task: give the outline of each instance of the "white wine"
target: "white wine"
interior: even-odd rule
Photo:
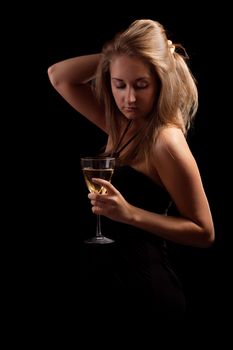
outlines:
[[[94,192],[99,194],[103,194],[107,192],[106,188],[105,188],[102,186],[92,182],[92,178],[100,178],[109,181],[111,181],[114,169],[112,168],[104,169],[96,169],[89,167],[84,167],[83,170],[82,168],[85,180],[85,181],[89,191],[92,192]]]
[[[82,157],[80,161],[81,161],[81,167],[88,190],[95,193],[102,194],[107,194],[107,189],[103,186],[93,183],[92,178],[99,178],[110,182],[114,171],[115,163],[115,157]],[[85,239],[85,243],[96,244],[107,244],[112,243],[115,241],[112,239],[104,236],[101,231],[101,225],[100,214],[97,214],[97,220],[96,233],[95,237],[92,237],[86,240]]]

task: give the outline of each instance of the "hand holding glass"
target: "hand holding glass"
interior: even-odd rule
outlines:
[[[102,186],[92,182],[92,178],[100,178],[109,181],[111,181],[112,176],[114,171],[115,163],[115,158],[111,157],[82,157],[81,160],[81,166],[83,173],[85,181],[89,191],[100,194],[104,194],[108,191]],[[97,214],[96,236],[89,239],[84,242],[86,243],[103,244],[115,242],[113,240],[102,235],[101,228],[101,224],[100,215]]]

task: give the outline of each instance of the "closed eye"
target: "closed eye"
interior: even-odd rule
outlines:
[[[140,84],[136,86],[135,89],[144,89],[148,87],[148,84]]]
[[[146,83],[137,83],[134,87],[135,90],[140,89],[144,89],[148,87],[148,84]],[[116,88],[118,89],[122,89],[126,88],[126,85],[117,85]]]
[[[123,85],[120,85],[115,87],[118,89],[123,89],[127,86]]]

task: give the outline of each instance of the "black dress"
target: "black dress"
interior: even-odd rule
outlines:
[[[81,248],[80,273],[80,284],[82,292],[81,304],[85,305],[85,312],[94,315],[104,314],[109,317],[122,316],[125,320],[132,319],[142,319],[142,315],[150,319],[175,320],[180,320],[184,318],[185,310],[185,300],[180,281],[170,265],[167,254],[166,242],[162,239],[155,235],[129,225],[118,223],[102,216],[102,233],[116,241],[112,244],[102,245],[93,245],[83,244]],[[121,193],[129,203],[149,211],[166,215],[170,200],[168,193],[145,175],[128,166],[116,168],[111,182]],[[93,216],[90,210],[90,215]]]

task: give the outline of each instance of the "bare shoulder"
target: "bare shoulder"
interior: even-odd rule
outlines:
[[[153,150],[154,162],[155,160],[157,171],[164,166],[169,165],[178,166],[182,169],[187,171],[190,165],[195,165],[195,161],[188,144],[185,137],[183,133],[179,128],[173,127],[166,127],[161,130],[158,137]],[[187,163],[189,165],[187,168]]]
[[[175,127],[166,127],[161,130],[158,136],[157,141],[155,144],[155,150],[156,154],[162,152],[177,151],[182,147],[187,144],[185,137],[182,131],[179,129]]]
[[[190,153],[190,149],[183,133],[179,128],[173,127],[166,127],[161,130],[156,141],[154,148],[154,156],[159,158],[161,157],[170,155],[173,158],[183,154],[186,152]]]

